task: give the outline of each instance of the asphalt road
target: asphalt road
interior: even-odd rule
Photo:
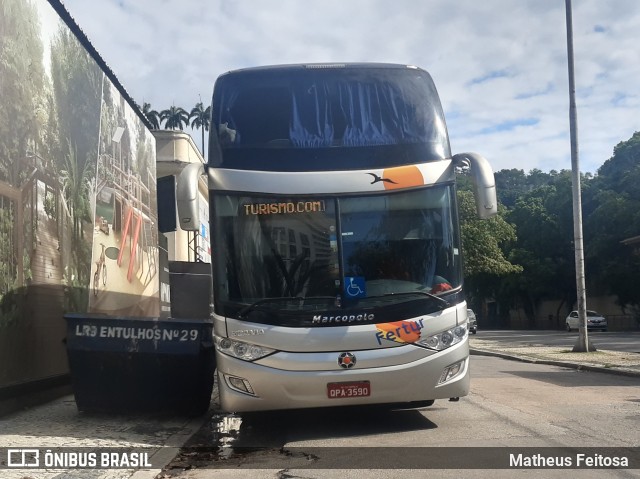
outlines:
[[[400,410],[351,408],[263,413],[246,416],[215,414],[193,438],[189,445],[201,449],[188,449],[157,477],[189,479],[240,477],[273,478],[343,478],[347,477],[396,478],[402,468],[402,477],[474,477],[511,478],[522,472],[499,463],[521,447],[552,447],[546,452],[575,458],[576,452],[608,454],[616,447],[640,447],[640,391],[638,378],[599,374],[544,365],[515,362],[493,357],[473,356],[471,394],[457,402],[437,401],[433,407],[416,410]],[[617,470],[603,469],[571,470],[541,468],[526,470],[526,477],[563,478],[569,475],[581,478],[617,478],[640,477],[640,470]],[[470,461],[486,469],[467,469]],[[488,447],[480,455],[477,450],[473,447]],[[437,464],[439,470],[429,469],[430,465]],[[445,446],[455,449],[432,449]]]
[[[508,346],[519,345],[536,345],[566,347],[572,347],[576,344],[578,336],[578,332],[554,331],[511,331],[489,330],[478,330],[477,337],[481,339],[504,342]],[[604,332],[595,331],[588,332],[588,336],[593,345],[598,349],[626,352],[633,352],[640,353],[640,331],[610,332]]]

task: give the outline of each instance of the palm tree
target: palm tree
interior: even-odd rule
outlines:
[[[88,197],[91,186],[91,169],[88,161],[80,162],[77,157],[77,149],[68,142],[68,152],[64,157],[65,166],[60,172],[60,179],[62,186],[62,191],[66,200],[72,215],[73,221],[73,235],[74,239],[80,238],[82,229],[81,219],[88,213]]]
[[[174,129],[183,130],[185,126],[189,125],[189,115],[186,110],[180,107],[171,106],[169,109],[161,111],[159,114],[161,120],[165,122],[164,126],[168,129]]]
[[[160,129],[160,114],[156,110],[152,110],[150,104],[145,102],[143,105],[142,112],[149,121],[153,129]]]
[[[205,150],[204,141],[205,131],[209,131],[210,124],[211,108],[209,105],[205,110],[202,102],[198,102],[194,108],[190,111],[189,118],[191,121],[190,125],[192,128],[201,129],[202,137],[202,150],[203,158],[205,155]]]

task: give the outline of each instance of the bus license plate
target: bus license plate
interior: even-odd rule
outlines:
[[[327,385],[327,390],[328,398],[332,399],[335,398],[348,398],[365,397],[370,396],[371,392],[370,381],[361,381],[359,382],[351,382],[329,383]]]

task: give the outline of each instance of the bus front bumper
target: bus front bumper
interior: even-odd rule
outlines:
[[[328,371],[290,371],[268,367],[240,360],[217,352],[218,384],[221,410],[229,412],[239,412],[358,405],[413,403],[439,399],[458,398],[468,394],[470,381],[468,340],[448,349],[405,364],[365,369],[339,369]],[[368,382],[368,396],[338,397],[330,392],[329,384],[342,383],[364,384]],[[451,378],[442,381],[448,371]],[[240,391],[246,388],[249,392]]]

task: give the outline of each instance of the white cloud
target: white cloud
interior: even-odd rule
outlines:
[[[416,64],[431,72],[442,98],[454,152],[477,151],[486,156],[497,170],[505,168],[557,170],[570,167],[569,125],[565,6],[561,0],[427,0],[420,2],[413,0],[281,0],[275,3],[256,0],[183,0],[177,3],[166,0],[66,0],[64,4],[137,103],[149,102],[158,110],[174,104],[190,110],[201,97],[208,104],[216,77],[231,69],[265,64],[342,61],[375,61]],[[621,0],[574,0],[573,17],[580,160],[581,170],[593,172],[612,155],[613,147],[639,130],[637,112],[640,105],[637,80],[640,76],[640,50],[637,46],[640,23],[640,2]]]

